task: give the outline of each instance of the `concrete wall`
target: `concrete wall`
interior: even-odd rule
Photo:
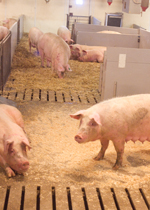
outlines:
[[[59,26],[66,25],[66,13],[67,15],[69,10],[68,4],[69,6],[69,0],[51,0],[47,3],[43,0],[3,0],[0,3],[0,20],[11,17],[18,17],[23,14],[25,15],[24,22],[24,31],[29,33],[30,28],[34,26],[38,27],[44,32],[51,32],[56,33]],[[113,0],[113,2],[109,7],[106,0],[84,0],[90,2],[90,9],[88,10],[90,15],[94,16],[102,22],[104,26],[105,14],[106,13],[122,12],[122,0]],[[141,14],[130,14],[124,13],[123,22],[123,27],[132,27],[132,24],[136,24],[149,30],[150,30],[150,7],[146,11]],[[84,14],[85,7],[82,5],[82,14]]]

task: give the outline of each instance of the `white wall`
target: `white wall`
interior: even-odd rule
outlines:
[[[94,16],[101,21],[102,21],[102,24],[104,24],[105,17],[105,13],[123,12],[122,11],[122,0],[113,0],[113,3],[109,6],[106,1],[107,0],[96,0],[92,1],[92,15]],[[140,14],[135,14],[123,13],[123,27],[132,27],[133,24],[136,24],[148,30],[150,30],[150,7],[145,11],[147,12],[143,12]]]
[[[3,0],[0,4],[0,20],[11,17],[17,17],[23,14],[25,15],[24,22],[24,30],[25,32],[29,32],[30,28],[34,26],[38,27],[40,29],[44,32],[52,32],[56,33],[59,26],[62,25],[66,25],[66,15],[68,11],[68,0],[50,0],[50,2],[46,3],[45,0]]]
[[[59,26],[64,25],[66,25],[66,15],[68,11],[69,0],[52,0],[48,3],[45,2],[45,0],[2,0],[2,2],[0,2],[0,20],[11,17],[17,17],[23,14],[25,15],[24,24],[24,30],[25,32],[29,32],[30,28],[34,26],[38,27],[40,29],[44,32],[51,32],[56,33]],[[91,15],[95,17],[101,21],[103,26],[105,18],[105,13],[123,12],[122,11],[122,0],[113,0],[113,3],[109,6],[106,1],[107,0],[90,0],[91,4],[90,11]],[[124,13],[123,22],[123,26],[126,27],[132,27],[132,24],[136,24],[141,26],[147,29],[148,30],[150,30],[150,9],[149,7],[146,11],[141,14],[132,14]]]

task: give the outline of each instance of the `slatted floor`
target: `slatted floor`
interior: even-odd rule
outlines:
[[[28,210],[32,209],[37,210],[145,210],[150,209],[150,190],[141,189],[135,189],[137,190],[131,189],[115,188],[103,188],[105,189],[91,187],[81,188],[61,187],[49,186],[43,187],[45,186],[39,186],[35,187],[29,186],[8,187],[6,188],[0,188],[0,210]]]
[[[60,91],[56,91],[37,89],[25,89],[22,91],[4,91],[4,92],[0,94],[1,95],[8,99],[10,99],[16,101],[41,101],[60,102],[66,102],[85,103],[89,103],[93,104],[99,102],[101,98],[101,95],[99,91],[98,90],[94,90],[87,93],[83,92],[65,91],[66,92]]]

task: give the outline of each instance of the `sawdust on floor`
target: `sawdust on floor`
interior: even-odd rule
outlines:
[[[100,147],[100,142],[98,141],[91,142],[84,144],[79,144],[73,139],[78,129],[79,121],[70,118],[69,114],[75,112],[80,109],[86,109],[91,105],[85,104],[56,103],[42,102],[18,102],[18,109],[22,112],[25,122],[25,128],[31,143],[32,148],[28,153],[30,163],[30,167],[25,176],[19,175],[13,178],[7,179],[2,169],[0,169],[0,185],[2,186],[19,184],[24,185],[41,185],[45,183],[52,184],[77,187],[80,186],[84,187],[87,186],[114,187],[130,187],[134,188],[141,187],[149,187],[150,183],[150,146],[149,142],[142,143],[137,141],[135,144],[130,141],[126,144],[123,165],[123,167],[116,171],[112,170],[112,167],[116,159],[116,152],[112,143],[110,142],[109,148],[107,149],[104,160],[98,161],[93,160],[99,151]]]

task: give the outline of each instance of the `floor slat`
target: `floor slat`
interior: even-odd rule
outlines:
[[[71,194],[72,206],[73,210],[85,210],[84,202],[83,198],[83,194],[81,189],[77,189],[71,188]]]
[[[110,188],[103,188],[105,189],[100,189],[100,191],[102,199],[104,205],[104,209],[107,210],[116,210],[117,209],[113,198],[112,193]]]
[[[78,103],[80,102],[78,96],[76,92],[71,92],[71,97],[72,95],[73,102]]]
[[[18,210],[17,209],[19,210],[21,205],[21,201],[22,187],[20,186],[14,186],[16,187],[12,187],[11,186],[10,191],[9,197],[7,210],[12,210],[14,209]]]
[[[0,187],[0,209],[3,209],[6,195],[6,188],[4,188]]]
[[[145,203],[139,190],[134,190],[130,189],[129,192],[134,205],[136,210],[147,210],[147,207]]]
[[[49,100],[50,102],[54,102],[55,100],[55,98],[54,91],[48,91],[49,96]]]
[[[71,97],[69,93],[69,92],[62,92],[64,93],[65,101],[66,102],[73,102],[71,101]]]
[[[59,210],[63,210],[61,209],[68,210],[69,210],[68,204],[67,193],[67,189],[64,187],[56,187],[55,190],[56,188],[55,194],[56,192],[56,209]]]
[[[15,100],[15,96],[16,92],[9,92],[9,96],[8,99],[13,100]]]
[[[62,102],[60,103],[64,102],[63,99],[62,92],[57,91],[56,93],[57,101],[58,102]]]
[[[33,93],[33,97],[32,101],[39,101],[39,90],[34,89]]]
[[[47,101],[47,90],[41,90],[41,101]]]
[[[99,199],[96,191],[96,188],[90,188],[86,187],[85,189],[87,200],[89,210],[94,210],[92,209],[101,210]]]
[[[31,101],[31,97],[32,91],[31,89],[27,89],[25,93],[25,101]]]
[[[40,210],[52,210],[52,190],[50,186],[49,188],[46,186],[41,186],[41,190],[40,201]]]
[[[126,209],[131,210],[132,210],[132,207],[130,203],[127,195],[125,191],[125,189],[121,188],[114,188],[114,190],[118,203],[121,210],[128,210]]]
[[[36,187],[34,187],[30,185],[31,186],[26,186],[25,189],[25,195],[24,206],[24,210],[36,210],[36,203],[37,191]]]

